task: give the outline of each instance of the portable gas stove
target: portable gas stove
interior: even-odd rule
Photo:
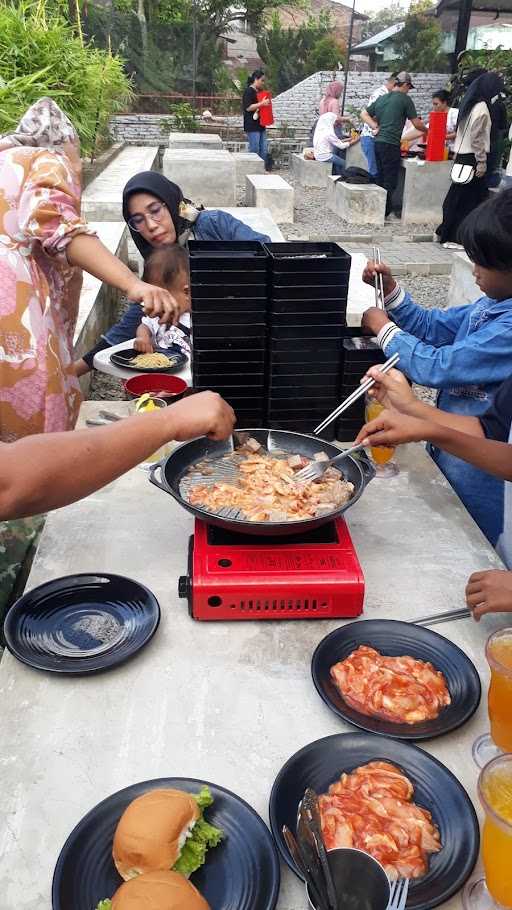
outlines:
[[[226,530],[195,519],[195,534],[190,537],[188,575],[179,578],[179,596],[188,599],[190,616],[201,621],[231,620],[332,619],[358,616],[363,610],[364,578],[346,523],[340,518],[304,534],[283,537],[251,536]]]

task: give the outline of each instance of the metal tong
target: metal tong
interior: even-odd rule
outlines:
[[[472,615],[470,610],[467,607],[425,616],[411,621],[413,624],[424,625],[432,625],[468,618]]]
[[[287,827],[283,825],[283,835],[294,861],[299,868],[306,882],[309,892],[319,910],[338,910],[338,900],[321,831],[320,813],[317,794],[312,789],[307,789],[299,806],[297,824],[297,834],[296,839]]]
[[[371,388],[375,385],[375,380],[371,378],[366,380],[349,396],[320,424],[313,430],[314,434],[319,434],[345,411],[356,401],[361,397]],[[378,368],[382,373],[386,373],[394,367],[399,361],[399,355],[394,353],[383,365]]]
[[[385,309],[384,301],[385,297],[383,285],[383,277],[380,272],[376,272],[374,276],[375,292],[375,306],[380,309]],[[375,263],[381,265],[382,261],[380,249],[374,245],[373,248],[373,259]]]

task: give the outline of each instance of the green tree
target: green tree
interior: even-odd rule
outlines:
[[[369,12],[369,18],[367,22],[363,23],[361,31],[362,39],[360,40],[365,40],[374,36],[387,28],[400,22],[404,21],[405,15],[404,9],[397,0],[393,0],[390,5],[374,13]]]
[[[286,28],[281,25],[278,14],[274,13],[268,26],[260,34],[257,41],[258,52],[265,65],[269,82],[275,94],[284,91],[318,70],[336,70],[338,62],[343,62],[347,49],[332,37],[332,23],[328,14],[323,13],[316,19],[311,17],[297,29]]]
[[[439,24],[433,16],[428,14],[435,6],[434,0],[415,0],[411,5],[405,20],[404,28],[394,39],[396,55],[402,68],[415,72],[449,72],[448,60],[442,49],[443,35]]]

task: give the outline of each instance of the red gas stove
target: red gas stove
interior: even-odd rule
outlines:
[[[190,538],[188,574],[179,578],[179,596],[188,599],[190,616],[201,621],[234,620],[330,619],[358,616],[363,610],[364,577],[347,526],[341,518],[305,534],[283,537],[253,536],[235,533],[195,519],[195,534]]]

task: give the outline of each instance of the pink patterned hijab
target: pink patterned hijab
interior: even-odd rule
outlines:
[[[71,144],[79,155],[80,146],[78,134],[67,116],[51,98],[43,97],[33,104],[22,117],[13,133],[0,136],[0,151],[17,146],[28,146],[53,149]]]
[[[321,115],[327,113],[339,113],[339,99],[342,93],[343,89],[342,83],[334,79],[332,82],[328,83],[325,89],[319,105],[319,111]]]

